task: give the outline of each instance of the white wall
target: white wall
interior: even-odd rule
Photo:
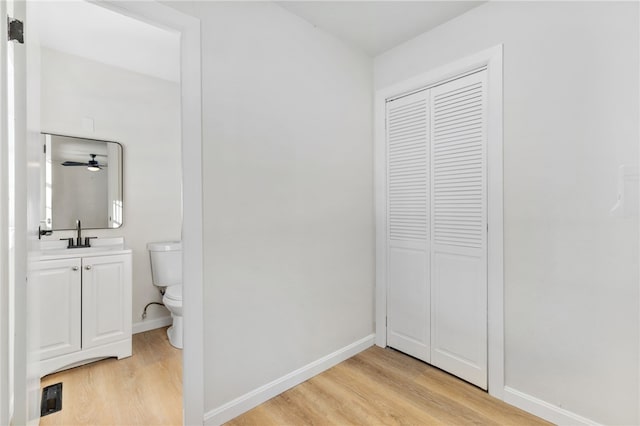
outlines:
[[[52,201],[52,210],[53,214],[52,221],[55,227],[70,229],[74,228],[75,218],[84,218],[80,225],[89,227],[89,222],[94,227],[108,228],[109,203],[107,199],[108,185],[106,172],[92,172],[83,167],[66,167],[57,165],[52,168],[52,182],[55,182],[56,194]],[[96,187],[105,191],[95,191]],[[72,187],[73,191],[65,190]]]
[[[42,49],[41,124],[43,132],[115,141],[123,145],[124,226],[113,230],[86,230],[83,235],[103,237],[124,236],[126,245],[133,250],[133,292],[132,315],[134,324],[141,321],[141,313],[146,303],[161,300],[161,296],[152,283],[148,252],[145,245],[150,241],[179,240],[181,229],[181,194],[179,88],[176,83],[140,74],[48,49]],[[148,310],[146,322],[169,315],[165,308],[153,305]],[[95,131],[91,132],[82,126],[85,116],[94,119]],[[55,232],[50,238],[56,239],[71,236],[73,232]]]
[[[504,136],[505,292],[506,386],[600,423],[611,424],[638,424],[638,347],[638,253],[638,215],[618,217],[608,214],[616,200],[618,165],[638,166],[639,115],[639,12],[637,3],[529,2],[490,2],[375,58],[375,87],[379,89],[504,42]]]
[[[203,116],[205,311],[205,411],[211,410],[373,333],[373,228],[371,116],[372,63],[368,57],[349,48],[272,3],[182,2],[171,5],[202,19]]]

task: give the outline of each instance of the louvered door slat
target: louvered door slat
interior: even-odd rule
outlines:
[[[427,183],[428,177],[426,172],[428,149],[427,141],[428,137],[428,100],[425,95],[398,101],[388,102],[387,109],[388,191],[389,210],[388,219],[389,238],[393,240],[424,240],[428,234],[427,209]],[[424,221],[405,221],[407,202],[415,208],[419,208]]]
[[[472,248],[481,248],[484,240],[484,231],[481,224],[471,228],[465,228],[460,225],[441,226],[446,222],[448,209],[460,206],[455,202],[462,197],[476,201],[468,211],[468,219],[481,223],[484,212],[483,206],[484,180],[484,131],[485,121],[483,103],[483,81],[477,81],[460,87],[434,90],[432,97],[432,130],[433,204],[435,210],[433,220],[433,238],[435,243],[444,242],[451,243],[454,239],[456,245]],[[451,174],[445,179],[441,172],[464,168],[465,176]],[[465,111],[462,115],[454,109],[464,102]],[[455,141],[454,136],[466,135],[464,141]],[[470,178],[468,174],[473,174],[474,178]]]

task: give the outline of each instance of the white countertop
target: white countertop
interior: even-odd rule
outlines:
[[[131,253],[131,249],[125,248],[123,236],[113,238],[97,238],[91,240],[91,247],[73,248],[67,248],[68,240],[59,240],[41,241],[37,250],[29,252],[28,256],[30,261],[49,260],[62,259],[69,258],[99,256],[108,255],[127,254]]]

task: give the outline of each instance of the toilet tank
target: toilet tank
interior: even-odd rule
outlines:
[[[150,254],[150,259],[153,284],[160,287],[164,287],[182,284],[182,245],[180,241],[172,241],[170,242],[155,242],[147,244],[147,248]]]

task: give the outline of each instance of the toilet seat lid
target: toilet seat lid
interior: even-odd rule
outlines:
[[[166,288],[164,296],[170,299],[178,301],[182,301],[182,286],[180,285],[173,285],[175,286],[170,286]]]

